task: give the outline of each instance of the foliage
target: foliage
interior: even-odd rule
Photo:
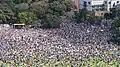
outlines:
[[[117,10],[115,8],[111,8],[110,11],[111,11],[114,18],[116,17]]]
[[[15,9],[18,9],[16,10],[20,12],[21,11],[25,11],[29,9],[29,5],[26,3],[22,3],[20,4],[16,4]]]
[[[97,19],[97,17],[93,15],[88,15],[87,17],[87,21],[91,22],[89,23],[94,23]]]
[[[104,16],[105,19],[112,19],[114,16],[113,17],[112,13],[105,13]]]
[[[16,4],[27,3],[28,1],[32,1],[30,0],[11,0]]]
[[[65,0],[64,3],[66,7],[66,11],[71,11],[72,4],[72,0]]]
[[[119,67],[120,65],[120,64],[119,60],[113,59],[112,61],[108,62],[105,61],[99,58],[91,58],[90,61],[89,59],[85,65],[89,65],[92,67]],[[88,66],[86,66],[86,67],[87,67]]]
[[[115,8],[111,8],[110,10],[112,13],[112,17],[110,18],[120,18],[120,9]]]
[[[65,13],[66,12],[71,10],[72,3],[71,0],[1,0],[1,3],[3,3],[7,4],[9,9],[14,13],[14,19],[11,21],[20,21],[20,23],[30,24],[34,22],[32,20],[34,19],[28,19],[31,18],[35,17],[35,15],[31,14],[32,13],[36,14],[37,18],[42,19],[40,20],[45,20],[43,21],[42,21],[42,25],[44,26],[48,25],[48,27],[53,27],[51,28],[58,27],[59,27],[60,23],[60,16],[63,16]],[[1,18],[2,20],[6,20],[6,15],[4,15],[3,9],[1,12],[1,15],[2,13]],[[27,15],[33,15],[33,17],[32,16],[30,17],[31,16],[27,17],[29,16]],[[30,14],[29,13],[29,12],[32,12]],[[5,11],[10,11],[8,10],[7,10]],[[29,11],[28,14],[27,12],[28,11]],[[7,17],[8,19],[8,16]]]
[[[4,23],[10,22],[10,20],[14,17],[14,13],[12,11],[8,6],[8,5],[4,3],[5,4],[0,4],[1,8],[0,6],[0,20],[3,20]]]
[[[74,17],[73,15],[74,18],[77,22],[78,23],[82,21],[87,21],[91,23],[94,23],[95,21],[101,19],[99,17],[95,16],[95,13],[90,11],[87,11],[87,10],[83,8],[84,9],[82,9],[78,11],[74,11]]]
[[[89,11],[86,17],[86,20],[90,22],[90,23],[94,23],[95,21],[99,19],[97,16],[96,17],[94,12],[91,12]]]
[[[65,59],[62,59],[58,61],[59,60],[48,60],[44,62],[42,62],[31,64],[30,65],[26,63],[22,62],[16,63],[18,62],[12,61],[5,61],[7,62],[3,61],[0,61],[0,66],[3,67],[119,67],[120,65],[120,61],[115,59],[111,60],[110,62],[106,62],[99,58],[92,58],[88,60],[81,61],[77,61],[72,59],[67,59],[69,58]]]
[[[74,11],[74,17],[73,15],[74,19],[77,19],[75,20],[79,23],[81,21],[82,21],[86,20],[87,16],[87,10],[83,9],[82,9],[78,11]]]
[[[60,27],[61,19],[61,18],[56,15],[48,14],[47,14],[43,20],[42,18],[42,26],[45,28],[56,28]]]
[[[114,33],[113,38],[115,43],[120,44],[120,19],[115,19],[117,20],[114,20],[113,24],[115,28],[114,29]]]
[[[65,4],[61,3],[58,1],[52,1],[54,2],[50,3],[49,7],[50,6],[49,8],[53,11],[52,14],[56,15],[60,16],[64,15],[66,8]],[[56,13],[57,13],[58,14],[56,14]]]
[[[30,9],[30,10],[36,14],[38,18],[42,20],[41,22],[43,27],[48,28],[54,28],[59,27],[61,22],[60,21],[60,16],[63,16],[64,15],[66,11],[70,10],[71,6],[71,1],[67,0],[39,0],[41,1],[37,1],[31,4]]]
[[[35,2],[31,4],[30,9],[30,10],[36,14],[39,19],[40,17],[40,19],[44,17],[48,8],[48,4],[44,1],[38,1],[40,2]]]
[[[107,14],[107,13],[104,15],[105,19],[114,19],[113,23],[114,29],[113,33],[113,37],[112,41],[117,44],[120,44],[120,9],[116,8],[112,8],[110,9],[111,13]]]
[[[18,15],[20,22],[19,23],[32,24],[34,24],[35,20],[37,19],[35,14],[31,12],[22,12],[18,14]]]

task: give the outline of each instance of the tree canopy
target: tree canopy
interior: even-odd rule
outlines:
[[[49,27],[57,26],[53,24],[55,23],[53,22],[58,22],[56,21],[60,20],[60,16],[62,16],[66,13],[65,12],[72,10],[71,9],[72,4],[70,0],[0,0],[0,3],[2,7],[3,5],[2,9],[0,6],[1,13],[2,11],[1,15],[2,13],[1,17],[3,18],[0,18],[2,20],[6,19],[7,18],[2,16],[4,15],[6,16],[5,12],[6,14],[6,12],[9,13],[7,12],[11,13],[9,12],[13,13],[13,16],[7,14],[7,17],[12,18],[12,17],[16,17],[16,20],[18,20],[14,23],[22,22],[20,21],[24,19],[22,18],[21,20],[18,16],[20,15],[17,15],[21,13],[25,15],[27,15],[24,13],[31,13],[33,14],[30,14],[30,16],[34,14],[33,13],[37,15],[36,16],[36,17],[41,20],[43,20],[43,21],[42,23],[41,21],[41,25],[43,22],[43,25],[44,27],[44,24],[49,24],[53,25]],[[52,19],[54,16],[54,20],[50,20],[48,19]],[[45,21],[47,21],[45,20],[49,20],[50,21],[44,22]],[[5,10],[7,11],[4,11]],[[48,16],[49,15],[51,16]],[[58,20],[55,20],[56,19]]]

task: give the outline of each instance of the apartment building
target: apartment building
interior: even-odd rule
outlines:
[[[98,16],[104,16],[105,13],[111,13],[110,10],[110,8],[112,8],[119,4],[120,4],[120,0],[93,0],[92,3],[92,10],[95,11],[95,15]]]
[[[100,12],[102,8],[103,9],[109,11],[110,11],[110,8],[112,8],[118,4],[120,4],[120,0],[92,0],[92,10],[97,10],[95,9],[99,10],[100,8]]]
[[[91,11],[93,10],[97,10],[95,9],[100,10],[98,9],[102,10],[106,10],[109,11],[109,9],[114,7],[115,5],[120,4],[120,0],[72,0],[73,5],[73,9],[80,10],[78,9],[86,8]]]
[[[112,8],[117,5],[120,4],[120,0],[72,0],[73,4],[73,6],[74,10],[78,10],[83,8],[87,8],[87,10],[91,11],[95,11],[95,15],[98,16],[104,16],[105,13],[110,13],[110,8]]]

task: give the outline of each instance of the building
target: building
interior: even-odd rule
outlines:
[[[92,0],[80,0],[80,6],[79,4],[80,8],[80,9],[85,8],[87,8],[87,10],[92,11]]]
[[[98,8],[96,9],[100,8],[101,9],[102,7],[102,10],[104,6],[105,10],[109,11],[109,9],[114,7],[115,5],[120,4],[120,0],[72,0],[73,6],[73,8],[78,10],[84,8],[86,8],[91,11],[92,10],[94,10],[94,8]],[[93,6],[95,7],[92,7]]]
[[[109,12],[110,8],[112,8],[119,4],[120,4],[120,0],[108,0],[107,4],[108,2],[108,10]]]
[[[120,3],[120,0],[93,0],[92,3],[92,10],[95,11],[95,15],[98,16],[104,16],[105,13],[111,13],[110,10],[110,8],[112,8],[116,6],[116,5]]]
[[[119,9],[120,9],[120,4],[119,4],[115,6],[114,7],[114,8]]]
[[[92,3],[92,10],[95,11],[107,11],[107,6],[106,1],[102,0],[93,0]]]
[[[78,10],[83,8],[87,8],[87,10],[91,11],[95,11],[95,15],[98,16],[102,16],[106,13],[110,13],[110,8],[112,8],[118,4],[120,4],[120,0],[72,0],[73,4],[73,8],[74,10]]]
[[[95,6],[91,8],[93,9],[91,10],[95,10],[96,7],[98,11],[98,8],[101,8],[99,9],[103,8],[108,11],[110,11],[110,8],[113,8],[115,5],[120,4],[120,0],[92,0],[92,6]]]
[[[78,10],[83,8],[87,8],[87,10],[92,11],[92,0],[72,0],[73,8],[74,9]]]

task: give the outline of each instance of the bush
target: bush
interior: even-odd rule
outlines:
[[[78,10],[80,11],[74,11],[74,16],[73,16],[77,23],[79,23],[79,22],[87,20],[88,16],[87,18],[88,12],[87,10],[83,8],[83,9]]]
[[[5,1],[3,0],[2,3],[4,2],[5,3],[8,5],[9,5],[9,10],[10,8],[13,12],[14,10],[15,15],[15,19],[14,17],[12,21],[19,21],[19,23],[32,24],[34,19],[35,19],[35,15],[33,14],[36,14],[37,18],[39,18],[41,20],[45,20],[43,21],[42,22],[43,26],[47,26],[48,24],[48,27],[53,27],[51,28],[58,27],[60,26],[57,24],[60,24],[60,16],[63,16],[65,13],[66,12],[71,10],[72,3],[71,0],[7,0]],[[4,15],[1,15],[1,19],[4,19]],[[6,18],[5,19],[6,21]],[[55,26],[56,25],[58,26]]]
[[[105,19],[113,19],[114,18],[113,13],[105,13],[104,16]]]
[[[44,1],[38,1],[40,2],[35,2],[31,4],[30,9],[30,10],[36,14],[39,19],[43,18],[45,15],[48,8],[48,3],[47,3]]]
[[[20,23],[24,23],[28,25],[30,24],[34,24],[37,18],[35,14],[31,12],[21,12],[18,14],[19,22]]]
[[[72,4],[72,0],[65,0],[64,3],[66,7],[66,11],[71,11]]]
[[[28,1],[32,1],[30,0],[11,0],[16,4],[27,3]]]
[[[87,17],[87,21],[91,22],[89,23],[93,23],[97,20],[96,16],[92,15],[88,15]]]
[[[9,20],[13,19],[14,15],[13,11],[9,8],[7,4],[0,4],[1,8],[0,6],[0,20],[2,20],[4,24],[5,23],[11,23],[11,21]]]
[[[80,15],[81,13],[77,11],[74,11],[74,15],[73,18],[77,21],[75,22],[80,22],[82,20],[82,16]]]
[[[103,18],[101,17],[95,16],[95,13],[90,11],[88,11],[84,8],[82,9],[81,9],[78,11],[74,11],[74,16],[73,17],[77,23],[78,23],[82,22],[87,21],[91,24],[93,24],[95,21],[100,20]]]
[[[60,25],[60,16],[63,16],[64,15],[66,11],[70,10],[71,7],[70,2],[71,1],[65,0],[47,0],[49,1],[45,0],[47,1],[41,0],[37,2],[35,2],[32,4],[31,5],[30,10],[36,14],[38,18],[42,20],[41,22],[43,27],[47,28],[51,28],[49,27],[54,28],[61,26]]]
[[[20,3],[22,4],[18,4],[14,7],[20,12],[21,11],[25,11],[29,9],[29,5],[26,3]]]
[[[48,13],[44,19],[42,19],[42,26],[45,28],[56,28],[60,27],[61,19],[61,18],[56,15],[49,14]]]
[[[120,44],[120,19],[116,19],[113,23],[113,24],[115,28],[114,29],[114,33],[113,38],[115,43]]]
[[[111,16],[112,19],[119,18],[120,18],[120,9],[118,8],[112,8],[109,10],[113,13],[111,13],[112,17]]]
[[[66,8],[65,4],[61,3],[58,1],[54,1],[51,3],[50,4],[49,10],[50,9],[53,11],[52,14],[60,16],[64,15]]]

